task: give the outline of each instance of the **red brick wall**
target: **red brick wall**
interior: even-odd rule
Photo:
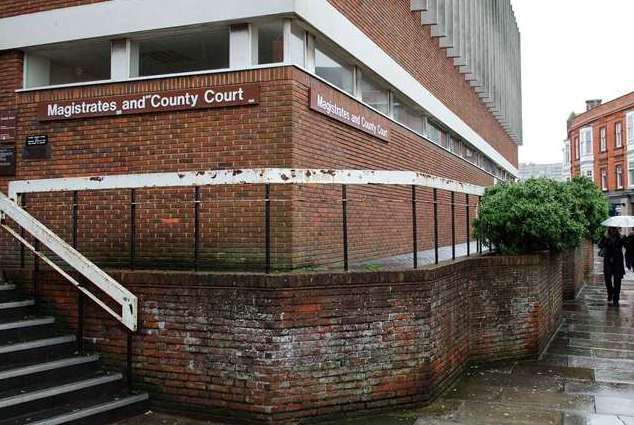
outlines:
[[[28,134],[48,134],[52,149],[51,160],[24,160],[18,151],[18,180],[26,179],[210,169],[271,167],[413,170],[483,186],[492,184],[492,176],[394,123],[389,144],[308,109],[311,76],[293,67],[275,69],[19,93],[7,92],[4,104],[17,106],[19,119],[18,148]],[[341,263],[342,259],[341,187],[272,187],[273,264],[279,270]],[[255,106],[46,122],[36,121],[36,106],[39,101],[75,99],[239,82],[259,82],[262,88],[261,103]],[[201,267],[206,268],[235,267],[260,270],[264,262],[264,195],[262,186],[201,188]],[[136,267],[191,269],[194,253],[194,188],[137,190],[136,225]],[[350,187],[348,192],[350,256],[352,262],[412,252],[411,188]],[[120,267],[130,262],[130,191],[79,193],[78,224],[78,249],[97,263]],[[72,195],[36,194],[26,197],[27,210],[67,240],[71,241]],[[418,194],[419,249],[431,249],[433,242],[432,190],[420,188]],[[439,190],[439,245],[451,244],[450,194]],[[465,195],[456,194],[456,243],[466,241]],[[3,261],[16,263],[19,255],[15,245],[7,243]],[[471,198],[470,218],[476,218],[476,198]],[[14,58],[12,69],[16,76],[20,68],[19,58]],[[6,190],[7,178],[0,178],[0,185]]]
[[[334,416],[353,411],[369,411],[424,402],[445,389],[470,361],[488,362],[502,359],[536,357],[558,325],[562,304],[561,256],[528,256],[524,257],[479,257],[420,271],[340,274],[241,275],[111,271],[111,275],[140,297],[140,331],[133,340],[135,383],[152,391],[152,401],[162,407],[188,408],[222,416],[237,415],[275,424],[305,416]],[[94,343],[111,367],[122,367],[125,349],[122,329],[90,304],[87,309],[86,342]],[[66,319],[72,329],[76,322],[76,293],[53,272],[42,271],[39,278],[41,299]]]
[[[453,64],[453,60],[446,57],[445,49],[440,49],[438,39],[431,38],[430,27],[421,25],[421,13],[410,11],[410,0],[393,0],[388,2],[381,0],[328,0],[335,7],[365,33],[389,55],[422,83],[425,87],[486,140],[508,160],[517,167],[518,163],[518,149],[495,118],[489,111]]]

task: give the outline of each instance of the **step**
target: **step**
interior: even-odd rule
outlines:
[[[100,355],[89,355],[87,356],[76,356],[17,368],[0,371],[0,392],[6,391],[13,388],[23,388],[37,383],[54,382],[58,382],[66,376],[80,376],[89,371],[99,370],[100,366],[99,361]]]
[[[0,344],[8,344],[12,342],[26,340],[38,337],[42,338],[53,335],[55,332],[55,318],[51,317],[41,317],[37,318],[30,318],[22,320],[0,323]]]
[[[17,298],[16,286],[11,284],[2,284],[4,285],[0,285],[0,302],[8,302],[16,298]]]
[[[26,300],[22,300],[5,302],[0,302],[0,321],[4,322],[9,321],[15,319],[19,319],[27,315],[32,310],[35,305],[35,300],[31,299]]]
[[[71,403],[56,406],[53,408],[5,420],[0,419],[0,425],[47,425],[70,424],[101,424],[112,423],[119,420],[141,414],[146,411],[148,397],[147,393],[134,394],[119,393],[93,399],[77,400]]]
[[[4,345],[0,346],[0,370],[12,368],[37,362],[45,362],[72,354],[76,348],[76,339],[75,335],[63,335],[49,338],[36,339],[28,341]]]
[[[118,373],[113,373],[75,381],[63,384],[33,390],[0,399],[0,418],[9,418],[43,410],[53,408],[58,405],[78,400],[102,397],[111,392],[116,391],[122,386],[123,378],[122,374]]]

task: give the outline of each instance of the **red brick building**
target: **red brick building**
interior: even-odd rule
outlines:
[[[628,215],[632,213],[632,192],[631,188],[634,183],[634,91],[604,104],[599,100],[587,101],[587,111],[568,120],[568,138],[564,144],[564,168],[573,176],[584,175],[592,178],[600,189],[607,194],[616,212]]]
[[[477,196],[484,187],[518,176],[518,146],[522,141],[521,114],[520,37],[510,1],[402,0],[244,0],[229,2],[194,0],[76,1],[34,0],[0,2],[0,191],[11,194],[31,214],[138,298],[138,327],[123,328],[93,301],[80,314],[78,295],[6,232],[0,233],[0,268],[38,289],[39,298],[98,349],[108,366],[128,365],[136,380],[161,407],[176,407],[270,423],[419,403],[443,391],[472,359],[524,357],[537,354],[556,327],[561,309],[561,258],[483,258],[444,264],[433,270],[356,273],[243,273],[271,263],[273,271],[313,271],[313,267],[342,266],[342,238],[351,263],[394,257],[471,241],[471,222],[477,215]],[[428,184],[416,189],[405,184],[376,185],[240,184],[240,175],[260,177],[279,169],[282,179],[304,179],[287,170],[317,170],[318,175],[338,175],[336,170],[411,171]],[[153,179],[192,179],[186,187],[152,187]],[[221,176],[234,179],[231,185],[196,184]],[[133,191],[127,183],[151,180]],[[241,273],[200,273],[237,268]]]
[[[448,3],[445,7],[404,0],[388,3],[339,0],[312,2],[241,2],[222,11],[206,2],[191,1],[181,8],[174,3],[151,17],[142,6],[105,1],[5,3],[0,7],[0,110],[13,128],[2,140],[5,157],[0,186],[5,191],[8,181],[84,176],[271,167],[306,168],[410,170],[481,186],[517,175],[517,147],[521,140],[520,72],[508,73],[519,66],[519,36],[510,4],[499,4],[507,37],[502,39],[493,24],[472,29],[461,16],[476,13],[477,6]],[[190,257],[192,217],[182,213],[192,194],[175,190],[170,202],[156,203],[160,195],[145,190],[138,201],[154,208],[140,214],[139,256],[174,264]],[[208,235],[203,237],[203,258],[246,264],[261,261],[252,241],[262,239],[261,227],[231,220],[221,225],[209,222],[209,217],[235,214],[228,205],[201,212]],[[79,245],[93,260],[117,262],[121,252],[127,252],[127,194],[120,193],[107,206],[111,220],[101,222],[99,231],[80,219]],[[308,223],[316,222],[309,209],[292,216],[292,226],[279,222],[274,243],[277,264],[283,268],[330,262],[340,251],[338,244],[318,254],[306,246]],[[60,195],[66,206],[45,206],[36,194],[26,201],[31,211],[69,239],[68,211],[71,193]],[[405,253],[410,244],[391,239],[389,230],[379,248],[357,243],[358,259]],[[291,200],[306,195],[339,199],[338,190],[319,194],[295,187],[274,195],[285,199],[274,206],[274,216],[284,216],[282,203],[303,207]],[[79,217],[101,217],[99,194],[90,201],[80,200]],[[476,45],[487,41],[508,67],[493,61]],[[332,107],[352,111],[360,123],[334,116]],[[205,187],[202,201],[233,195],[230,191],[215,193]],[[244,217],[259,217],[262,208],[244,204]],[[375,210],[375,218],[393,216],[396,212]],[[340,216],[339,205],[324,215]],[[222,258],[222,250],[231,252],[230,258]],[[264,195],[253,188],[252,197]],[[220,96],[215,103],[210,92]]]

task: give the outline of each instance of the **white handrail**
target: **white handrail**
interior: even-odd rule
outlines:
[[[138,305],[137,297],[76,250],[5,195],[0,191],[0,212],[1,226],[36,255],[41,258],[102,308],[125,326],[132,331],[137,331]],[[45,246],[53,252],[66,263],[86,278],[121,306],[121,314],[117,313],[91,293],[78,282],[35,248],[5,223],[4,215],[9,217]]]
[[[410,171],[358,170],[308,169],[273,168],[264,168],[260,169],[239,169],[140,174],[94,176],[15,181],[9,182],[9,197],[17,201],[20,194],[28,193],[82,191],[89,190],[182,187],[221,185],[257,184],[338,184],[361,185],[413,185],[469,194],[470,195],[480,196],[485,192],[483,187],[422,173]]]

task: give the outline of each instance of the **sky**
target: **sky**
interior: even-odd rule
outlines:
[[[571,112],[585,112],[585,99],[602,99],[608,101],[634,91],[634,0],[511,0],[519,24],[522,40],[523,126],[524,136],[519,152],[520,162],[550,163],[562,161],[562,144],[566,136],[566,121]]]

